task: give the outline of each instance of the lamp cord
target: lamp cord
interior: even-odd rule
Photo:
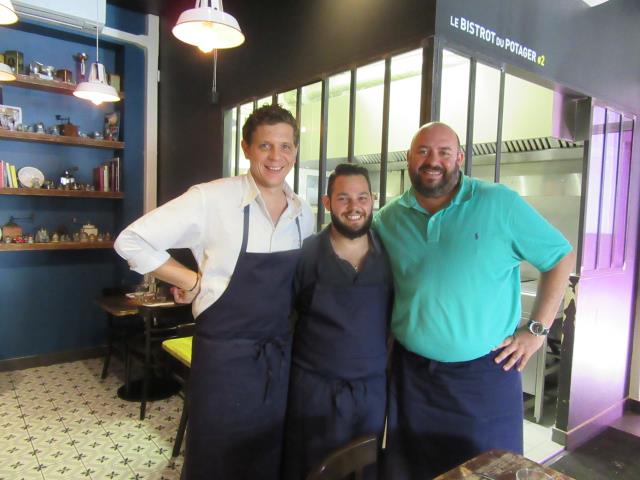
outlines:
[[[96,0],[96,63],[99,63],[99,48],[98,44],[99,26],[98,27],[99,19],[99,2],[100,1]]]
[[[217,65],[218,49],[214,49],[213,54],[213,77],[212,92],[216,92],[217,88]]]

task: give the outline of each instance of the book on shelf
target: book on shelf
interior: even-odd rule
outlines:
[[[6,161],[0,161],[0,187],[5,188],[18,188],[19,186],[17,176],[16,166]]]
[[[118,156],[103,163],[99,166],[93,169],[94,186],[97,191],[106,192],[120,192],[120,160]]]
[[[10,166],[11,174],[11,187],[14,188],[18,188],[19,185],[18,184],[17,174],[15,165],[11,164]]]

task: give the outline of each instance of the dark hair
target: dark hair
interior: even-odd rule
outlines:
[[[366,168],[361,166],[357,164],[349,163],[343,163],[336,166],[334,170],[331,174],[328,179],[327,190],[327,195],[331,197],[333,186],[337,177],[342,176],[351,176],[360,175],[364,176],[366,180],[368,185],[369,191],[371,194],[371,184],[368,171]]]
[[[294,143],[297,147],[299,143],[299,130],[297,122],[289,110],[285,109],[277,104],[265,105],[253,111],[246,120],[242,128],[242,138],[247,145],[251,144],[253,134],[258,127],[262,125],[274,125],[280,123],[284,123],[292,126],[294,134]]]

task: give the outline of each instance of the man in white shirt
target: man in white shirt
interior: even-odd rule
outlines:
[[[173,285],[176,300],[183,303],[193,302],[193,313],[196,320],[189,393],[189,421],[183,479],[279,479],[282,437],[289,374],[291,339],[289,318],[292,279],[302,240],[313,232],[313,216],[309,206],[293,192],[284,180],[295,162],[299,138],[298,126],[290,112],[276,105],[268,105],[255,110],[243,127],[242,149],[250,162],[249,174],[193,186],[184,194],[140,218],[121,233],[115,244],[116,251],[128,261],[132,269],[142,274],[150,272],[157,278]],[[199,271],[195,272],[176,261],[166,252],[170,248],[190,248],[197,262]]]

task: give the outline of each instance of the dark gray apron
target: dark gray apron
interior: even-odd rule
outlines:
[[[285,440],[284,479],[289,480],[301,480],[330,453],[362,434],[382,434],[386,404],[386,334],[388,322],[390,294],[387,285],[335,287],[318,283],[315,288],[311,305],[308,312],[301,312],[294,337],[293,361]]]
[[[183,479],[192,480],[279,480],[283,429],[288,386],[291,344],[290,320],[292,280],[300,250],[269,253],[250,253],[246,251],[248,239],[250,210],[247,205],[244,210],[243,240],[239,257],[228,287],[218,300],[198,316],[194,338],[189,396],[189,418]],[[296,217],[300,245],[302,241],[299,222]]]

